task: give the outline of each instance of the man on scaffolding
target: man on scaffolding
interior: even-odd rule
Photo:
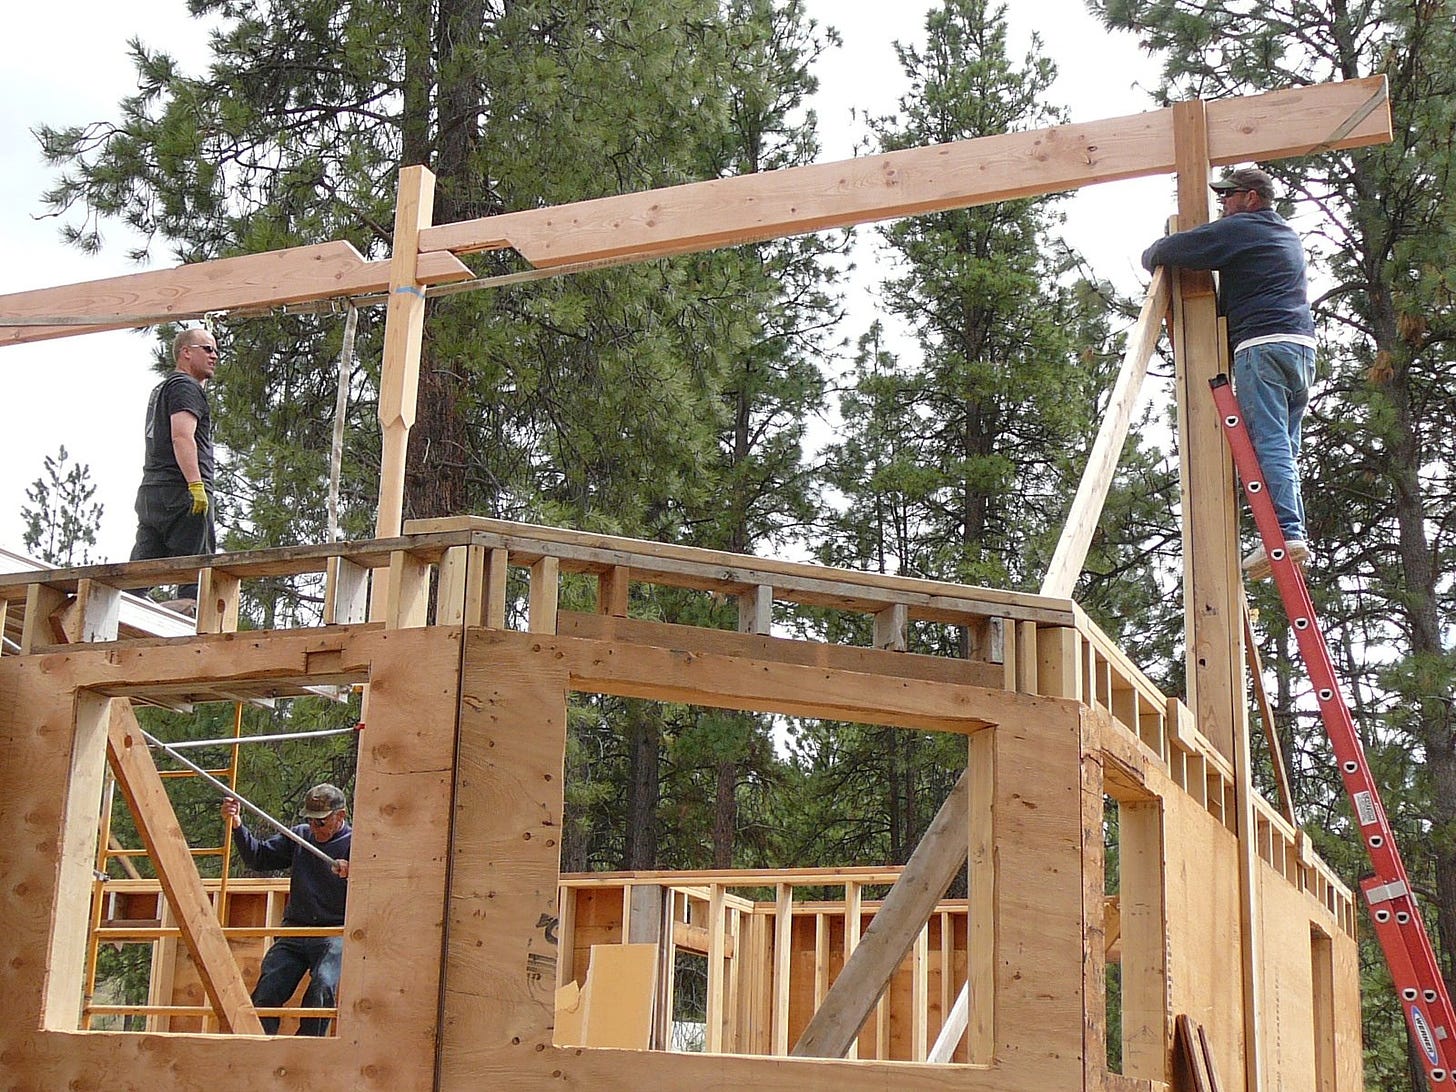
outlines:
[[[234,829],[234,842],[245,865],[257,871],[290,870],[290,892],[282,925],[299,928],[339,927],[344,921],[352,831],[348,821],[344,793],[334,785],[325,783],[314,786],[306,795],[300,812],[308,821],[293,828],[293,833],[322,852],[305,852],[296,839],[280,833],[262,840],[242,825],[238,800],[227,797],[220,806],[223,820]],[[254,1006],[261,1009],[285,1006],[306,972],[311,978],[302,1000],[303,1007],[336,1008],[343,942],[342,934],[318,937],[284,936],[276,938],[263,960],[259,979],[251,995]],[[329,1018],[300,1018],[298,1035],[323,1036],[328,1033]],[[274,1015],[259,1017],[266,1033],[277,1034],[280,1019]]]

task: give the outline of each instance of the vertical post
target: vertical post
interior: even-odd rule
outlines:
[[[1260,1092],[1260,1030],[1257,945],[1253,910],[1252,809],[1247,732],[1248,720],[1243,691],[1242,576],[1239,565],[1237,500],[1231,462],[1224,449],[1218,410],[1209,393],[1209,383],[1226,360],[1211,275],[1180,269],[1173,294],[1183,523],[1188,699],[1202,733],[1235,765],[1235,828],[1240,840],[1240,864],[1245,1080],[1247,1092]],[[1182,229],[1207,222],[1209,215],[1207,120],[1203,101],[1192,100],[1174,105],[1175,160],[1178,173],[1179,224]]]
[[[627,617],[629,608],[630,566],[613,566],[598,574],[597,613],[617,617]]]
[[[771,1053],[775,1056],[787,1056],[789,1047],[788,1038],[791,969],[792,919],[793,888],[790,884],[779,883],[776,888],[773,989],[773,1024]]]
[[[546,554],[531,565],[530,574],[528,613],[528,628],[531,633],[557,634],[557,621],[559,586],[559,558]]]
[[[1163,1079],[1172,1035],[1167,1012],[1166,915],[1163,819],[1159,801],[1120,801],[1119,806],[1119,861],[1122,944],[1122,999],[1123,1073],[1132,1078]]]
[[[419,232],[431,224],[435,177],[427,168],[417,165],[401,169],[392,248],[378,414],[382,432],[381,476],[375,537],[388,538],[400,535],[402,524],[405,459],[410,428],[415,418],[418,393],[418,378],[425,307],[424,288],[417,278]]]
[[[848,881],[845,885],[844,959],[847,965],[860,941],[862,933],[862,904],[863,884],[855,881]],[[850,1044],[844,1057],[853,1059],[861,1057],[859,1040],[857,1036]]]
[[[718,1054],[724,1051],[725,1003],[725,947],[724,940],[726,921],[725,889],[721,883],[711,885],[708,915],[708,980],[707,984],[705,1053]]]
[[[968,908],[967,935],[967,980],[963,991],[968,997],[967,1025],[969,1063],[987,1065],[994,1060],[996,1037],[996,949],[995,944],[997,905],[994,812],[995,782],[995,729],[983,729],[968,738],[968,767],[963,779],[967,782]],[[960,1036],[957,1031],[953,1039],[947,1035],[951,1050]]]
[[[66,596],[61,592],[38,582],[28,585],[20,649],[21,655],[29,655],[44,646],[56,643],[56,636],[52,627],[52,615],[66,604]]]
[[[1188,651],[1188,701],[1205,736],[1224,754],[1232,758],[1237,709],[1242,709],[1242,637],[1239,625],[1241,580],[1237,549],[1237,506],[1232,467],[1224,449],[1219,415],[1207,385],[1221,368],[1220,329],[1211,274],[1180,269],[1174,294],[1176,364],[1185,567],[1186,641]],[[1207,128],[1203,102],[1194,100],[1174,106],[1175,155],[1178,169],[1179,227],[1188,228],[1209,220]]]

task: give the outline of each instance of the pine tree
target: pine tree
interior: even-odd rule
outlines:
[[[902,318],[915,345],[892,345],[878,323],[861,338],[840,406],[840,438],[826,453],[826,478],[839,503],[817,552],[828,563],[957,582],[1035,589],[1040,582],[1095,426],[1096,401],[1117,361],[1102,287],[1079,282],[1077,258],[1056,244],[1056,198],[1013,201],[907,219],[880,230],[904,272],[883,288],[884,310]],[[1008,55],[1004,9],[976,0],[947,0],[928,14],[925,50],[895,46],[912,87],[896,115],[873,122],[878,148],[890,150],[1041,127],[1062,121],[1062,112],[1045,102],[1055,71],[1033,38],[1032,52],[1018,63]],[[819,815],[810,831],[902,860],[914,847],[964,761],[964,751],[927,734],[807,726],[800,732],[800,761],[810,781],[836,802],[854,801],[848,828]],[[921,626],[909,634],[909,651],[940,655],[989,654],[990,631]],[[1146,547],[1114,537],[1098,543],[1095,568],[1147,566]],[[819,622],[831,637],[855,622],[829,616]],[[1118,605],[1110,578],[1103,582],[1103,605]]]
[[[36,558],[57,568],[91,564],[90,548],[97,544],[96,534],[104,509],[103,504],[94,500],[97,489],[91,482],[89,464],[68,464],[69,456],[65,446],[61,444],[56,455],[43,458],[43,476],[37,478],[26,491],[27,505],[22,506],[20,514],[26,525],[21,537],[24,547]]]

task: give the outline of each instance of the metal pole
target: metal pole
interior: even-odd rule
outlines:
[[[162,750],[171,757],[203,778],[222,792],[225,798],[234,800],[301,847],[328,864],[332,868],[337,864],[336,860],[324,853],[313,844],[298,835],[294,831],[254,805],[209,773],[143,730],[142,735],[149,744]]]
[[[175,741],[169,744],[155,744],[173,750],[213,746],[232,746],[243,743],[272,742],[324,737],[355,732],[362,728],[362,724],[354,727],[318,731],[250,736],[225,737],[208,740]]]

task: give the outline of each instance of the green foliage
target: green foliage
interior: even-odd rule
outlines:
[[[22,506],[20,514],[26,525],[22,535],[23,546],[37,559],[57,568],[84,565],[91,563],[89,548],[96,545],[96,534],[105,506],[94,500],[97,487],[90,482],[89,464],[68,464],[69,454],[62,444],[55,456],[45,456],[43,464],[43,476],[36,479],[26,491],[28,504]]]
[[[250,744],[236,748],[236,792],[285,825],[294,825],[305,792],[323,780],[340,786],[351,801],[358,740],[356,732],[328,737]],[[142,727],[164,743],[227,739],[237,733],[246,736],[315,732],[350,727],[358,723],[359,699],[357,693],[340,702],[313,696],[278,700],[270,709],[219,702],[200,703],[189,711],[179,712],[153,707],[139,707],[136,714]],[[223,829],[218,811],[222,793],[200,776],[185,774],[163,780],[187,842],[194,850],[218,847],[222,841]],[[226,745],[190,748],[178,752],[227,783],[233,783],[225,772],[234,762],[234,747]],[[135,849],[141,845],[129,807],[119,792],[112,795],[110,834],[122,848]],[[195,857],[203,876],[219,876],[222,861],[216,854]],[[156,749],[152,755],[160,771],[185,771],[185,767]],[[119,878],[125,874],[119,857],[110,859],[107,874]],[[152,873],[146,857],[130,857],[144,876]],[[256,831],[272,831],[247,813],[244,818]]]

